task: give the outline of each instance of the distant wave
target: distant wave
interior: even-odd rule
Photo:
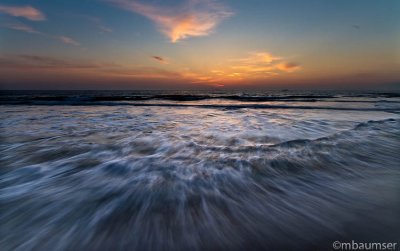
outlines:
[[[400,93],[377,93],[349,94],[340,94],[336,93],[330,94],[317,94],[313,93],[309,94],[297,93],[290,93],[280,92],[268,94],[260,93],[247,94],[245,93],[236,94],[226,93],[211,93],[181,92],[178,93],[166,91],[139,91],[135,92],[129,91],[125,92],[121,91],[34,91],[30,92],[26,91],[0,91],[0,104],[41,104],[41,102],[56,102],[68,104],[77,103],[115,102],[160,100],[171,101],[189,101],[216,100],[218,99],[245,102],[272,102],[276,101],[295,102],[320,102],[324,101],[345,102],[376,102],[376,101],[400,103],[400,101],[384,100],[359,100],[359,98],[382,98],[387,99],[400,97]],[[353,100],[345,98],[358,98]]]
[[[114,96],[109,96],[62,96],[7,96],[0,99],[0,103],[12,103],[21,104],[37,102],[63,102],[67,103],[76,102],[92,102],[127,101],[141,101],[156,100],[179,101],[193,101],[210,100],[221,99],[246,102],[259,102],[280,101],[315,102],[323,99],[334,98],[334,96],[324,95],[302,95],[296,96],[292,95],[288,96],[251,96],[229,95],[153,95],[141,95],[119,96]]]
[[[49,106],[119,106],[126,106],[149,107],[176,107],[174,108],[185,107],[201,108],[210,109],[294,109],[317,110],[327,110],[350,111],[375,111],[396,112],[400,112],[400,107],[385,107],[381,108],[377,107],[370,108],[352,107],[319,106],[287,105],[279,105],[257,104],[198,104],[176,103],[144,103],[122,102],[93,102],[71,101],[22,101],[18,102],[6,101],[0,102],[0,105],[26,105]]]

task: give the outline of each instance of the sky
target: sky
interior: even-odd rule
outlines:
[[[400,89],[400,0],[394,0],[215,0],[0,0],[0,89],[164,89],[229,88],[301,88],[332,89],[337,88],[358,89],[362,88],[381,89]]]

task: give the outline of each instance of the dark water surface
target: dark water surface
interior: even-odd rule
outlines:
[[[0,97],[0,250],[331,250],[333,240],[340,240],[400,242],[400,95],[392,93],[283,92],[263,93],[147,92],[10,92],[2,91]]]

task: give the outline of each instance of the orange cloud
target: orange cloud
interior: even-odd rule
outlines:
[[[120,6],[131,11],[138,13],[150,19],[159,27],[160,31],[164,34],[174,43],[185,38],[203,36],[209,35],[222,20],[232,15],[232,12],[228,11],[226,7],[211,0],[198,1],[200,0],[192,0],[177,8],[169,8],[140,3],[136,1],[122,0],[115,0],[114,2]]]
[[[188,79],[192,79],[193,83],[237,83],[248,80],[260,80],[269,78],[296,71],[301,69],[300,65],[292,62],[288,62],[285,58],[265,52],[254,52],[247,55],[249,56],[229,60],[225,63],[219,65],[223,66],[210,70],[208,73],[200,72],[195,73],[187,70],[183,72],[183,76]]]
[[[239,59],[235,59],[231,61],[238,62],[245,64],[258,64],[256,65],[263,64],[268,64],[281,60],[281,57],[278,57],[266,52],[256,52],[252,53],[247,57]]]
[[[287,63],[282,63],[277,65],[276,67],[280,70],[286,72],[293,72],[300,69],[302,67],[299,64],[291,62],[285,62]]]
[[[22,17],[28,19],[32,21],[39,21],[46,20],[46,18],[44,14],[37,9],[30,6],[12,6],[0,5],[0,13],[5,13],[12,16],[18,17]]]
[[[255,52],[257,53],[252,53],[247,57],[240,59],[236,59],[232,60],[233,64],[230,70],[237,74],[229,74],[235,77],[240,76],[244,77],[247,76],[251,78],[276,75],[280,72],[293,72],[300,69],[300,65],[292,62],[287,62],[284,58],[277,56],[271,54],[266,52]]]
[[[69,37],[65,36],[60,36],[56,38],[64,43],[76,46],[80,46],[80,43],[79,43],[73,39]]]

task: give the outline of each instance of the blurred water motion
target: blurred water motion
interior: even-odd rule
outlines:
[[[0,98],[1,141],[0,168],[0,244],[1,250],[310,250],[330,250],[333,240],[399,241],[400,231],[400,101],[398,97],[380,95],[342,96],[335,95],[315,96],[293,95],[284,97],[278,95],[265,97],[260,94],[250,96],[230,95],[226,97],[215,95],[173,95],[147,94],[135,99],[122,98],[117,94],[96,99],[86,93],[60,98],[64,93],[42,94],[38,95],[5,93]]]

